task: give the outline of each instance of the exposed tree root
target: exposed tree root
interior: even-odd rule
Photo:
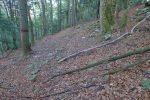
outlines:
[[[51,77],[47,79],[43,82],[43,84],[49,81],[49,80],[59,76],[64,76],[62,75],[70,74],[76,72],[82,71],[87,69],[95,67],[101,64],[106,64],[110,62],[118,60],[123,58],[127,58],[126,57],[138,54],[142,54],[142,53],[150,51],[150,46],[143,48],[138,48],[132,51],[130,51],[124,54],[122,54],[118,56],[112,56],[112,57],[101,60],[95,61],[94,63],[90,64],[87,65],[82,67],[82,68],[75,69],[70,71],[62,72]]]
[[[150,13],[149,15],[147,15],[144,19],[139,22],[134,26],[133,27],[130,32],[127,32],[119,37],[111,41],[107,41],[107,42],[93,47],[86,49],[83,50],[76,53],[74,53],[68,56],[63,58],[58,61],[60,63],[69,59],[70,58],[74,57],[82,53],[85,53],[94,49],[103,47],[107,45],[112,44],[120,40],[124,37],[134,32],[135,28],[141,24],[142,23],[146,21],[146,19],[150,17]]]

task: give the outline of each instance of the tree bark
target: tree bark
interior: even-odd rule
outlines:
[[[23,56],[26,56],[31,50],[29,41],[29,37],[28,22],[28,16],[27,1],[25,0],[19,0],[19,4],[20,18],[20,25],[21,39],[21,43]]]
[[[34,22],[35,26],[33,27],[34,29],[35,34],[34,35],[34,40],[37,40],[38,39],[38,35],[39,31],[38,33],[39,24],[37,24],[36,20],[37,22],[37,19],[35,10],[34,6],[32,10],[33,12],[34,18]]]
[[[99,9],[100,19],[100,32],[102,35],[103,31],[103,14],[104,10],[103,12],[104,1],[102,0],[100,0],[100,7],[99,5],[100,9],[99,7],[100,11]]]
[[[61,31],[62,26],[61,25],[62,21],[61,14],[61,7],[62,3],[61,5],[61,0],[58,0],[58,31]]]
[[[99,18],[100,12],[100,0],[99,0],[97,6],[97,12],[96,15],[97,13],[96,17]]]
[[[69,14],[70,10],[70,0],[68,0],[67,5],[67,9],[66,16],[67,28],[70,24],[69,23],[69,16],[70,12]]]
[[[43,36],[46,36],[47,34],[47,27],[46,24],[47,26],[46,19],[46,14],[45,13],[46,9],[44,0],[41,0],[41,4],[42,12],[42,24]]]
[[[53,32],[53,7],[52,0],[50,0],[50,29],[51,35]]]
[[[28,7],[28,13],[29,23],[30,27],[28,28],[30,28],[30,32],[31,44],[35,43],[34,42],[34,35],[33,24],[30,13],[30,7]]]

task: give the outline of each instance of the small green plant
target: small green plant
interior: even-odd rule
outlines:
[[[150,89],[150,80],[148,79],[143,79],[141,83],[142,83],[142,86],[146,89]]]

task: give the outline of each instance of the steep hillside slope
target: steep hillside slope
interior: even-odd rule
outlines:
[[[71,58],[61,63],[58,63],[58,60],[71,54],[106,42],[100,37],[98,28],[93,28],[93,25],[97,25],[98,21],[88,22],[84,23],[73,28],[69,28],[56,34],[45,38],[41,40],[36,42],[35,46],[33,46],[33,52],[29,56],[25,58],[21,58],[20,54],[20,50],[14,51],[8,56],[0,60],[0,94],[1,100],[28,100],[32,99],[39,100],[138,100],[148,100],[150,97],[150,91],[145,89],[141,85],[141,81],[146,78],[150,78],[149,69],[150,71],[150,61],[148,61],[144,64],[139,65],[127,71],[121,72],[103,77],[102,74],[113,68],[123,67],[129,64],[145,58],[150,57],[150,53],[144,53],[140,55],[136,55],[107,64],[103,64],[98,66],[99,67],[67,75],[62,76],[49,80],[48,82],[43,84],[44,81],[55,74],[64,71],[79,68],[89,63],[93,63],[93,60],[103,59],[111,56],[116,55],[122,54],[129,51],[129,50],[133,50],[139,47],[143,47],[150,46],[150,31],[148,30],[150,27],[150,21],[148,20],[138,26],[135,31],[131,34],[123,38],[115,43],[99,48],[93,50],[87,53],[81,54]],[[112,39],[116,38],[129,31],[133,28],[132,27],[138,23],[134,17],[136,9],[141,7],[141,5],[130,10],[128,24],[124,32],[117,32],[113,33]]]

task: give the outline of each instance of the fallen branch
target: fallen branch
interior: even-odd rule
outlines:
[[[29,99],[34,100],[32,99],[37,100],[37,99],[40,100],[38,99],[48,98],[48,97],[60,95],[65,93],[69,93],[71,91],[69,90],[65,90],[60,92],[50,94],[43,96],[36,97],[34,96],[8,96],[6,97],[12,98],[16,97],[24,99]]]
[[[7,90],[12,88],[0,86],[0,89],[4,89]]]
[[[38,99],[46,98],[49,97],[58,95],[70,92],[70,90],[66,90],[56,93],[51,94],[44,96],[39,97]]]
[[[142,64],[149,60],[150,60],[150,56],[149,58],[141,60],[140,61],[133,64],[131,64],[127,66],[122,68],[123,67],[114,69],[113,70],[106,73],[102,74],[102,76],[116,74],[114,73],[126,71],[131,68],[135,67],[140,64]],[[69,92],[69,90],[67,90],[57,93],[52,94],[41,97],[39,97],[41,98],[39,99],[44,98],[57,95]],[[95,84],[94,86],[96,86]]]
[[[94,49],[103,47],[109,44],[112,44],[126,36],[130,34],[128,32],[115,39],[111,41],[108,41],[104,43],[90,48],[86,49],[83,50],[76,53],[70,55],[66,57],[59,60],[58,63],[65,61],[70,58],[74,57],[82,53],[85,53]]]
[[[60,63],[69,59],[70,58],[74,57],[82,53],[84,53],[94,49],[103,47],[107,45],[112,44],[120,40],[124,37],[134,32],[135,28],[145,21],[146,21],[146,19],[150,17],[150,15],[149,15],[147,16],[143,19],[143,20],[139,22],[134,26],[133,27],[130,32],[127,32],[119,37],[111,41],[109,41],[105,43],[99,45],[86,49],[83,50],[76,53],[74,53],[70,55],[59,60],[58,63]]]
[[[115,61],[119,59],[125,58],[132,55],[141,54],[145,52],[150,51],[150,46],[143,48],[138,48],[132,51],[130,51],[124,54],[117,56],[112,56],[112,57],[97,61],[93,62],[95,63],[89,64],[81,68],[75,69],[73,70],[60,73],[57,74],[47,79],[43,82],[43,84],[48,82],[49,80],[59,76],[64,76],[62,75],[70,74],[76,72],[82,71],[87,69],[95,67],[101,64],[106,64],[110,62]]]
[[[121,68],[117,68],[113,69],[110,71],[103,74],[102,73],[103,76],[107,75],[111,75],[119,72],[123,72],[126,71],[131,68],[135,67],[140,64],[142,64],[149,60],[150,60],[150,56],[149,58],[141,60],[141,61],[134,63],[122,68],[121,66]]]
[[[149,15],[147,15],[144,19],[139,22],[131,29],[131,33],[133,33],[136,27],[140,25],[142,23],[146,21],[146,19],[150,17],[150,13]]]
[[[134,67],[140,64],[142,64],[149,60],[150,60],[150,56],[149,58],[141,60],[140,61],[133,64],[131,64],[123,68],[118,68],[114,69],[111,71],[107,72],[103,74],[102,75],[102,76],[115,74],[116,73],[126,71],[129,69]],[[32,99],[40,99],[47,98],[53,96],[59,95],[70,92],[70,90],[66,90],[59,92],[50,94],[43,96],[37,97],[23,96],[18,96],[19,98]],[[11,97],[13,97],[12,95]]]

